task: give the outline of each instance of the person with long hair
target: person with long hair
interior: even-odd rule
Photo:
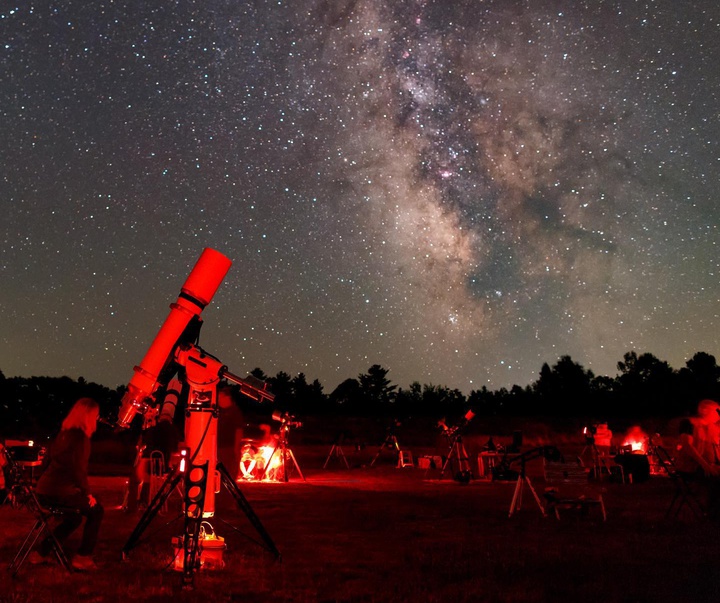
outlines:
[[[62,423],[60,432],[50,446],[48,466],[39,479],[35,490],[39,501],[44,504],[76,509],[78,513],[67,513],[53,533],[61,544],[79,527],[84,516],[85,522],[80,546],[71,561],[73,568],[82,571],[97,569],[92,555],[96,546],[99,532],[104,513],[103,507],[90,491],[88,480],[88,466],[91,446],[90,439],[96,430],[99,416],[99,405],[93,398],[79,398]],[[51,543],[46,538],[38,547],[29,561],[37,563],[49,558],[51,551]]]

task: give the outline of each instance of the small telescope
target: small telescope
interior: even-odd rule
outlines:
[[[438,421],[438,426],[443,430],[443,434],[450,439],[460,435],[463,430],[468,426],[471,420],[475,417],[475,413],[471,410],[468,410],[458,425],[454,426],[448,426],[444,418]]]
[[[288,412],[275,411],[272,415],[272,420],[280,422],[282,427],[287,427],[300,428],[304,425],[302,422],[298,421],[296,417],[292,415]]]

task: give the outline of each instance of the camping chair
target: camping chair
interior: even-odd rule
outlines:
[[[599,454],[597,461],[601,470],[592,476],[599,480],[603,475],[607,475],[608,478],[613,481],[619,481],[619,483],[623,484],[627,483],[624,466],[617,461],[617,455],[611,454],[610,447],[603,447],[597,446]],[[629,479],[633,478],[630,474]]]
[[[43,538],[48,538],[53,553],[59,562],[71,574],[73,570],[70,561],[59,540],[55,537],[53,530],[63,519],[69,513],[79,513],[79,509],[66,507],[44,505],[40,503],[33,489],[26,484],[19,484],[14,487],[14,496],[19,506],[24,506],[35,519],[34,523],[10,564],[8,569],[15,578],[21,567],[38,542]]]
[[[590,496],[586,493],[589,487],[589,470],[583,464],[579,457],[569,462],[563,461],[550,461],[544,458],[544,475],[547,486],[544,496],[547,502],[547,509],[553,512],[559,521],[561,509],[579,510],[582,515],[586,515],[591,508],[599,508],[605,522],[607,518],[603,499],[600,492]],[[555,486],[560,486],[562,490]]]
[[[661,468],[666,472],[673,482],[675,486],[675,492],[665,515],[665,519],[671,517],[677,518],[685,506],[691,514],[698,518],[702,518],[706,516],[705,510],[691,484],[683,473],[679,472],[676,467],[675,462],[666,449],[660,446],[655,446],[655,455]]]

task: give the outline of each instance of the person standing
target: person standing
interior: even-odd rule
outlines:
[[[244,416],[233,393],[232,387],[225,383],[221,383],[217,389],[217,401],[219,409],[219,414],[217,432],[217,458],[224,466],[234,480],[241,478],[240,462],[242,457]]]
[[[720,421],[720,405],[713,400],[705,399],[698,404],[698,408],[696,416],[691,419],[693,430],[693,444],[699,455],[704,459],[707,464],[717,469],[720,464],[720,426],[718,422]]]
[[[695,441],[693,423],[691,419],[683,419],[679,425],[678,431],[679,435],[674,457],[674,464],[677,470],[688,480],[693,481],[706,477],[712,477],[720,473],[720,467],[708,461],[699,451]]]
[[[680,446],[687,450],[678,450],[682,464],[683,452],[687,452],[696,461],[698,475],[702,476],[701,482],[705,491],[708,518],[714,521],[720,521],[720,469],[720,408],[720,404],[712,400],[701,400],[698,404],[697,414],[689,420],[692,426],[692,434],[681,434]],[[689,431],[686,426],[685,431]]]
[[[99,405],[93,398],[80,398],[75,403],[62,424],[60,432],[50,446],[48,466],[39,479],[35,491],[40,503],[77,509],[78,513],[66,513],[53,534],[62,545],[86,518],[80,546],[71,562],[73,568],[80,571],[92,570],[97,568],[92,556],[97,543],[100,528],[104,514],[104,508],[90,491],[88,480],[88,467],[91,447],[90,439],[96,430],[99,416]],[[37,563],[49,557],[51,550],[51,542],[45,538],[31,557],[30,561]]]
[[[180,435],[174,421],[175,410],[179,403],[182,390],[182,384],[178,379],[174,379],[169,384],[157,417],[151,414],[146,415],[146,424],[137,446],[136,457],[128,479],[125,505],[124,510],[129,513],[133,513],[138,510],[139,503],[145,508],[149,506],[153,495],[150,490],[152,455],[158,452],[162,453],[162,467],[155,467],[161,470],[163,476],[169,470],[172,456],[178,450],[180,442]]]

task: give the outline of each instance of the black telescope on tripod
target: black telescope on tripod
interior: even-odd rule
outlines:
[[[385,439],[378,449],[369,466],[373,467],[381,455],[384,450],[394,450],[396,455],[400,456],[400,446],[397,437],[397,430],[402,424],[399,419],[394,418],[387,427]]]
[[[305,481],[305,479],[293,452],[288,446],[288,437],[291,428],[299,428],[303,426],[302,422],[298,421],[296,417],[287,412],[275,411],[272,416],[272,420],[280,422],[280,427],[277,436],[277,443],[270,456],[266,464],[260,479],[264,479],[272,465],[272,461],[276,454],[280,454],[280,468],[282,472],[282,478],[284,482],[289,482],[289,471],[291,467],[295,468],[301,478]],[[292,465],[288,462],[291,461]]]
[[[450,443],[450,448],[440,474],[440,479],[442,479],[448,466],[454,461],[457,461],[458,469],[454,476],[456,480],[461,483],[468,483],[472,478],[469,457],[462,440],[462,436],[475,414],[472,410],[468,410],[459,424],[455,426],[448,426],[444,419],[439,421],[438,425],[443,429],[443,433]]]

